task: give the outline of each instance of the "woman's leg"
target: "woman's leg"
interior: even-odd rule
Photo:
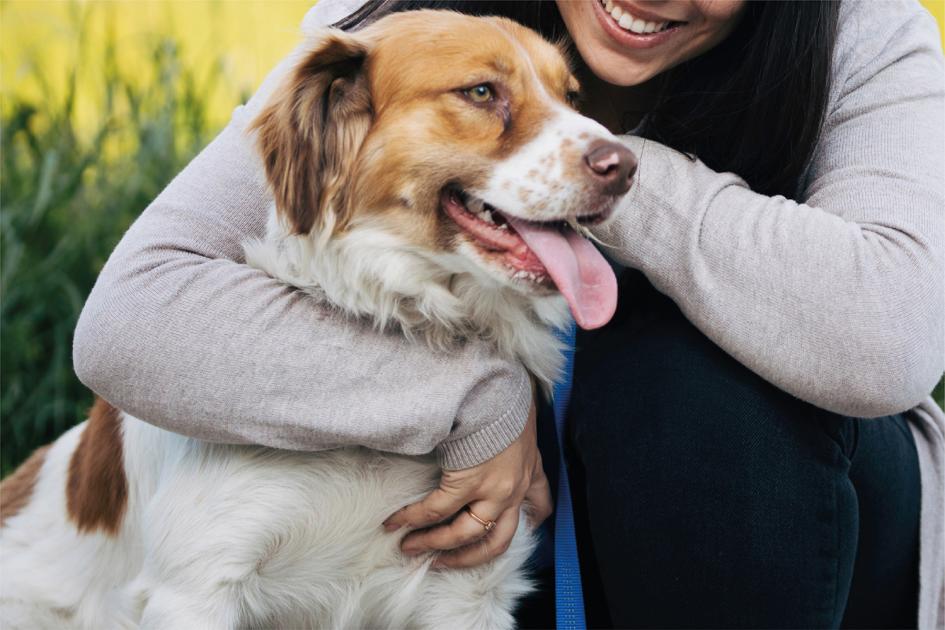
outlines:
[[[614,626],[707,627],[835,627],[841,623],[850,590],[862,514],[851,474],[851,459],[857,447],[857,422],[810,406],[771,386],[719,349],[688,323],[671,301],[655,292],[638,273],[630,273],[622,279],[622,305],[611,326],[580,338],[570,418],[574,474],[584,481],[587,528],[593,547],[593,559],[585,546],[583,557],[596,566],[610,619]],[[894,535],[905,542],[917,527],[917,476],[902,478],[908,505]],[[916,457],[905,449],[893,449],[865,467],[910,469],[902,460]],[[887,545],[880,552],[912,555],[912,548],[891,550]],[[906,567],[910,562],[897,558],[891,563]]]
[[[919,472],[914,440],[902,416],[857,421],[858,434],[850,474],[858,499],[860,522],[857,553],[850,592],[842,626],[846,628],[892,628],[915,627],[918,602],[919,514],[920,501]]]

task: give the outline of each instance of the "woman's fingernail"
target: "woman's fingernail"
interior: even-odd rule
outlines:
[[[391,532],[395,531],[400,528],[400,525],[395,522],[384,522],[383,526],[386,532]]]
[[[402,547],[402,551],[405,555],[409,555],[411,556],[419,554],[421,552],[421,548],[413,546],[406,546]]]

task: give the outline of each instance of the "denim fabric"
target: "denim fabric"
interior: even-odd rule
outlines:
[[[902,416],[863,420],[844,417],[813,407],[771,386],[720,350],[693,327],[671,301],[654,290],[639,272],[626,272],[621,279],[621,305],[613,322],[604,329],[579,336],[567,449],[574,496],[589,626],[594,627],[903,627],[915,625],[920,478],[914,444]]]

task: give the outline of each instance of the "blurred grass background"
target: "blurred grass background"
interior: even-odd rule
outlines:
[[[84,1],[0,0],[0,267],[0,473],[7,474],[36,447],[51,440],[84,417],[93,397],[74,377],[71,362],[72,335],[79,312],[106,258],[128,226],[184,165],[226,124],[235,106],[247,99],[270,68],[299,41],[299,25],[312,0],[164,0]]]
[[[269,69],[298,42],[300,21],[313,0],[0,0],[0,474],[7,474],[36,447],[51,440],[84,417],[93,397],[75,378],[71,364],[72,333],[84,300],[105,260],[124,231],[163,187],[226,123],[234,107],[249,96]],[[943,25],[945,1],[929,0],[925,3]],[[942,405],[943,390],[940,382],[935,395]]]

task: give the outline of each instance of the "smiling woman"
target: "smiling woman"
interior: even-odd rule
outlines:
[[[323,0],[309,15],[308,24],[341,23],[353,31],[389,11],[426,6],[507,14],[553,38],[569,37],[578,51],[579,107],[641,158],[622,211],[611,221],[560,232],[541,256],[543,230],[501,218],[503,188],[440,180],[424,198],[442,206],[449,236],[485,251],[497,247],[527,271],[553,271],[563,250],[579,259],[558,268],[562,279],[597,253],[579,252],[568,239],[585,227],[625,266],[613,324],[580,338],[567,447],[580,490],[578,524],[593,620],[620,626],[940,626],[945,541],[942,457],[945,417],[927,395],[942,372],[942,259],[943,66],[939,33],[916,2],[735,2],[622,0],[550,3]],[[80,91],[64,80],[60,109],[38,98],[3,103],[3,449],[46,439],[79,417],[73,398],[60,395],[69,369],[69,335],[79,306],[112,243],[147,204],[101,273],[77,328],[74,355],[79,376],[108,399],[164,428],[208,441],[260,443],[286,450],[316,450],[351,444],[411,453],[434,449],[443,469],[440,489],[388,518],[389,528],[431,526],[404,537],[405,553],[437,553],[440,566],[466,566],[499,557],[522,499],[545,494],[528,376],[521,365],[472,342],[452,354],[435,354],[324,309],[246,265],[241,242],[264,233],[271,196],[249,139],[250,123],[291,63],[289,59],[159,198],[158,192],[223,120],[205,106],[211,83],[181,62],[181,50],[163,40],[153,50],[153,74],[104,47],[108,80],[99,100],[110,121],[79,134]],[[453,86],[450,121],[501,135],[516,120],[516,105],[491,110],[503,97],[499,83],[477,76]],[[581,151],[571,170],[610,176],[622,187],[632,168],[617,150]],[[574,100],[575,85],[550,81],[560,107]],[[451,154],[423,168],[466,172]],[[269,29],[265,15],[255,15],[244,37]],[[102,29],[102,41],[116,43],[127,28]],[[406,127],[388,146],[416,146]],[[9,7],[39,6],[2,3],[4,30],[14,27]],[[543,174],[521,168],[509,188]],[[196,42],[209,42],[212,23],[194,29]],[[604,298],[573,295],[573,303],[607,305]],[[113,120],[132,122],[116,137]],[[485,533],[487,545],[466,544]],[[244,7],[241,2],[195,6]]]
[[[599,78],[613,85],[637,85],[710,49],[726,38],[736,25],[738,16],[744,9],[744,0],[664,3],[657,5],[636,5],[631,8],[608,0],[604,2],[596,0],[589,2],[560,2],[561,16],[577,48],[585,62],[596,69]]]

